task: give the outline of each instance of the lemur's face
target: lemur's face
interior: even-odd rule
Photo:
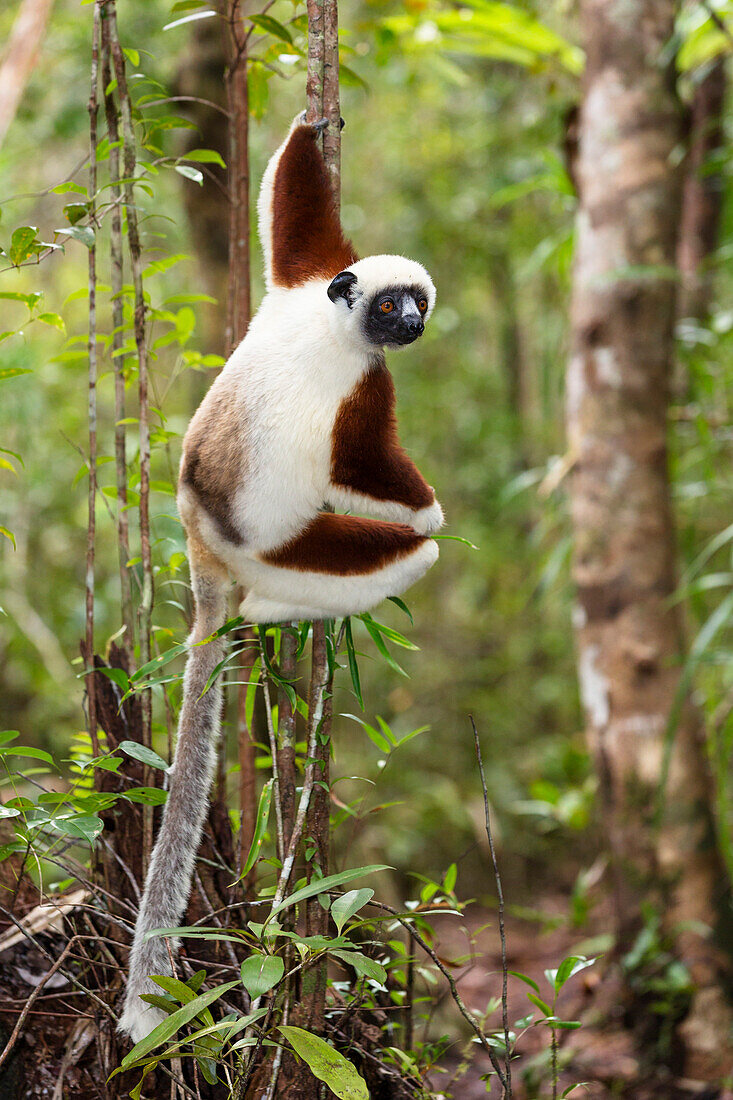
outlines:
[[[378,347],[401,347],[413,342],[424,332],[424,319],[429,307],[428,291],[418,285],[391,285],[366,295],[359,286],[357,277],[351,272],[345,271],[336,276],[328,288],[328,296],[335,304],[342,298],[350,309],[359,309],[362,333],[368,343]]]

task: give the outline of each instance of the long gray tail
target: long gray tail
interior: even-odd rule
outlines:
[[[209,678],[224,655],[224,641],[216,639],[204,645],[195,645],[190,649],[184,677],[184,692],[170,786],[161,826],[150,861],[130,955],[128,978],[124,1009],[118,1028],[137,1043],[165,1018],[165,1013],[141,1000],[140,994],[163,992],[150,979],[151,975],[171,975],[171,966],[165,937],[143,938],[152,929],[179,926],[188,901],[196,856],[208,807],[208,797],[216,763],[217,744],[220,731],[222,697],[221,678],[202,696]],[[189,643],[199,642],[213,633],[225,622],[227,583],[220,573],[200,567],[192,559],[191,566],[196,615]],[[178,945],[168,940],[174,952]]]

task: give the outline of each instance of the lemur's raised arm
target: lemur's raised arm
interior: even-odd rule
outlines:
[[[321,125],[306,125],[303,116],[297,116],[286,139],[270,160],[262,181],[258,205],[260,237],[265,261],[265,275],[268,288],[275,286],[293,288],[313,278],[331,279],[340,271],[357,261],[358,257],[353,247],[343,234],[324,160],[316,144]]]
[[[187,536],[195,609],[170,791],[150,865],[136,926],[121,1030],[139,1042],[165,1015],[141,1000],[141,995],[159,992],[149,976],[171,973],[172,942],[146,933],[179,925],[186,906],[215,762],[221,707],[220,667],[224,640],[214,636],[226,618],[227,595],[234,581],[246,593],[240,611],[248,621],[259,623],[335,618],[370,610],[388,596],[401,594],[437,560],[439,546],[427,536],[442,524],[442,512],[432,490],[400,445],[397,432],[394,388],[383,350],[409,344],[421,335],[436,298],[432,281],[422,265],[398,256],[375,256],[360,261],[342,232],[326,169],[316,143],[319,128],[297,120],[266,168],[259,200],[260,233],[265,259],[267,292],[246,336],[218,376],[192,420],[184,440],[177,503]],[[324,504],[381,518],[327,513]]]

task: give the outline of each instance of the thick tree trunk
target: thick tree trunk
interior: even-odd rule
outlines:
[[[667,733],[678,690],[683,643],[680,617],[667,600],[675,586],[675,543],[667,465],[666,421],[675,314],[675,255],[681,196],[673,155],[680,138],[680,117],[673,72],[661,62],[674,28],[674,0],[582,0],[581,9],[587,56],[577,167],[580,199],[572,301],[572,346],[567,377],[567,422],[570,451],[575,461],[571,486],[579,675],[590,744],[598,772],[613,873],[619,950],[628,949],[640,927],[642,902],[651,901],[663,911],[669,930],[692,920],[716,928],[719,905],[728,897],[728,885],[715,845],[705,747],[700,720],[689,706],[683,707],[673,737],[660,822],[654,819],[660,787],[664,783]],[[678,946],[697,987],[685,1029],[688,1074],[702,1077],[717,1072],[726,1061],[727,1009],[720,988],[720,960],[712,941],[687,930],[679,935]]]
[[[715,171],[710,159],[724,144],[722,119],[726,87],[725,58],[718,58],[695,88],[690,108],[690,144],[686,176],[684,184],[678,256],[681,280],[679,315],[703,320],[710,311],[711,273],[710,261],[718,243],[723,194],[723,184],[720,171]]]

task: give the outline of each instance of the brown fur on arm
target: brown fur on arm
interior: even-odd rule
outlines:
[[[324,161],[316,143],[318,133],[309,125],[302,125],[295,128],[279,160],[274,182],[272,238],[272,277],[276,286],[295,287],[312,278],[332,278],[359,259],[351,243],[344,237]]]
[[[342,576],[367,575],[409,555],[426,540],[405,524],[383,522],[353,516],[320,513],[301,534],[280,548],[263,555],[263,560],[272,565],[299,570]]]
[[[395,391],[391,375],[382,360],[364,376],[340,408],[334,425],[332,442],[331,481],[337,487],[349,489],[378,501],[393,501],[415,510],[430,506],[435,501],[435,495],[399,442],[395,412]]]

